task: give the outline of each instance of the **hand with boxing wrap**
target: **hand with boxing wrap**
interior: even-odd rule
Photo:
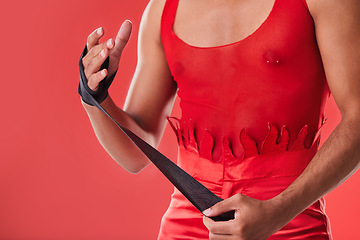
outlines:
[[[85,103],[92,105],[84,93],[85,90],[89,93],[100,103],[105,100],[108,95],[108,90],[114,78],[118,68],[122,52],[128,41],[131,33],[132,25],[128,19],[121,26],[115,40],[110,39],[100,44],[99,43],[100,38],[104,35],[104,31],[101,27],[97,29],[88,36],[87,43],[79,60],[80,80],[78,92]]]

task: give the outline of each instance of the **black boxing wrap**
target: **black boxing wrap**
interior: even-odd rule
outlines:
[[[117,122],[100,104],[108,95],[107,91],[115,75],[115,74],[111,77],[100,82],[98,91],[93,92],[88,86],[82,63],[82,59],[86,53],[87,49],[86,46],[79,61],[80,77],[80,82],[78,91],[85,103],[96,107],[108,116],[129,138],[145,155],[184,196],[201,212],[219,202],[223,200],[212,192],[190,175],[165,156],[158,151],[153,147],[128,129]],[[231,210],[218,216],[209,217],[215,221],[227,221],[235,218],[235,211]],[[101,67],[107,69],[109,62],[108,58]]]
[[[107,77],[100,82],[97,90],[95,91],[91,90],[88,85],[88,81],[84,72],[84,67],[82,63],[83,56],[84,57],[87,53],[87,45],[85,45],[85,47],[81,55],[79,62],[80,79],[79,83],[78,92],[84,102],[92,106],[94,106],[88,96],[84,91],[85,91],[91,95],[98,103],[100,103],[104,101],[108,95],[108,90],[115,76],[117,71],[112,75]],[[108,56],[102,65],[101,64],[100,71],[104,69],[108,70],[109,64],[109,58]]]

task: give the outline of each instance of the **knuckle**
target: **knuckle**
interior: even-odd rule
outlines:
[[[215,234],[216,233],[220,231],[221,229],[217,227],[212,227],[210,231],[209,229],[210,232]]]
[[[103,71],[101,71],[97,72],[97,74],[98,82],[99,82],[104,79],[107,73],[107,71],[105,70]]]
[[[93,35],[94,34],[90,34],[87,38],[87,42],[88,44],[92,42],[92,38],[94,37],[92,37]]]
[[[95,49],[96,49],[96,45],[95,47],[93,47],[89,49],[87,54],[85,55],[88,56],[92,55]]]
[[[213,226],[212,226],[208,224],[207,227],[210,233],[214,232],[214,230]]]
[[[119,38],[119,42],[123,45],[124,45],[124,46],[128,43],[129,39],[123,38]]]
[[[88,64],[88,67],[86,68],[90,69],[94,69],[94,66],[96,62],[96,59],[91,59]]]
[[[95,55],[98,48],[98,46],[95,46],[91,47],[88,51],[87,56],[90,56],[88,57],[93,56]]]
[[[103,49],[107,49],[107,44],[109,40],[107,41],[106,41],[100,44],[102,50]]]
[[[237,200],[241,200],[243,198],[242,194],[238,193],[235,195],[235,197]]]
[[[212,224],[209,224],[207,227],[210,233],[214,233],[218,232],[219,229],[217,229],[219,228]]]
[[[103,63],[108,56],[108,51],[104,50],[102,50],[97,56],[96,59],[97,64],[99,64],[99,65]],[[103,54],[102,52],[103,51]]]
[[[224,201],[220,201],[222,202],[219,202],[212,207],[212,210],[218,211],[218,210],[223,208],[224,204]]]
[[[95,30],[91,33],[88,35],[87,40],[89,42],[90,42],[94,41],[94,37],[97,31],[97,29]]]
[[[84,64],[84,72],[86,77],[88,78],[89,76],[90,75],[88,66],[85,66]]]
[[[91,56],[95,57],[99,57],[102,55],[100,55],[102,51],[103,50],[105,49],[103,45],[97,45],[93,47],[92,47],[89,53],[90,55],[91,53]]]
[[[84,72],[87,79],[88,79],[88,83],[91,76],[91,72],[90,74],[89,72],[85,70]]]
[[[88,83],[89,88],[94,91],[97,89],[98,85],[98,81],[94,80],[96,79],[93,79],[97,77],[93,75],[91,76],[90,77]]]
[[[94,60],[90,62],[89,63],[87,66],[87,68],[84,68],[85,75],[88,77],[86,78],[88,78],[98,70],[97,66],[95,65]]]
[[[82,63],[84,67],[85,70],[88,65],[89,63],[88,55],[87,55],[83,57],[82,62]]]
[[[92,61],[87,61],[85,66],[84,64],[84,68],[85,74],[87,72],[91,72],[91,71],[93,64],[93,59]]]
[[[235,227],[234,225],[234,232],[239,235],[241,235],[243,233],[244,229],[243,225],[239,224],[238,223]]]
[[[203,224],[206,225],[204,226],[208,228],[207,223],[206,217],[204,215],[203,217]]]
[[[97,58],[99,61],[106,57],[107,53],[106,49],[102,49],[97,56]]]
[[[91,88],[93,85],[93,76],[91,76],[93,75],[89,76],[88,81],[88,86]]]

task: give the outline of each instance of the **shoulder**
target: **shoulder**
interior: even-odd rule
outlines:
[[[328,84],[336,102],[341,112],[351,112],[354,106],[360,106],[360,89],[358,76],[360,75],[360,69],[358,65],[360,61],[360,51],[357,50],[360,43],[360,0],[306,0],[311,14],[314,20],[317,41],[326,73]]]
[[[150,0],[144,12],[143,17],[150,21],[152,20],[157,21],[161,18],[164,7],[167,0]]]
[[[150,0],[144,12],[141,20],[140,29],[139,28],[140,35],[145,35],[145,38],[150,37],[155,37],[159,42],[160,40],[160,36],[161,20],[162,14],[165,4],[167,0]]]
[[[317,34],[320,31],[325,32],[330,37],[334,38],[334,37],[347,39],[358,38],[360,34],[359,28],[360,22],[360,0],[304,0],[306,1],[311,15],[314,20],[315,27]]]
[[[310,12],[315,21],[319,18],[324,18],[328,17],[330,19],[331,17],[334,21],[335,20],[340,17],[354,17],[354,15],[360,15],[360,1],[358,0],[301,0],[307,5]]]

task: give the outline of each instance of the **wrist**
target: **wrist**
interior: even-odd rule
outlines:
[[[289,200],[288,202],[285,197],[280,194],[280,195],[276,196],[273,198],[266,200],[270,213],[269,213],[272,217],[272,219],[275,219],[277,224],[276,228],[279,230],[292,220],[298,214],[293,211],[294,207]]]
[[[88,85],[88,80],[85,74],[85,70],[83,64],[83,58],[86,56],[87,52],[87,47],[86,45],[83,51],[79,60],[79,64],[80,78],[78,89],[78,93],[79,93],[83,101],[89,105],[94,105],[102,103],[108,96],[108,90],[116,74],[117,70],[113,73],[102,80],[98,83],[97,91],[93,91]],[[100,67],[100,70],[109,68],[109,57],[107,57]]]
[[[112,100],[109,94],[108,95],[103,101],[102,101],[100,105],[105,109],[109,109],[110,104],[111,105],[115,105]],[[97,106],[91,105],[87,103],[80,97],[81,103],[83,107],[86,111],[92,111],[93,108],[96,111],[100,110],[96,107]]]

